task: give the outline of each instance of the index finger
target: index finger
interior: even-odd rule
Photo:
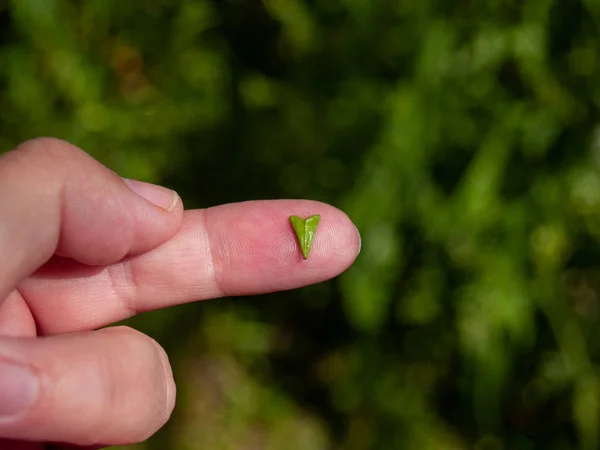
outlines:
[[[233,295],[250,295],[291,289],[323,281],[338,275],[352,264],[360,249],[360,239],[357,229],[345,213],[327,204],[305,200],[278,200],[236,203],[203,210],[187,211],[178,233],[166,243],[147,253],[101,269],[88,267],[64,260],[55,260],[19,286],[43,333],[71,332],[97,328],[123,319],[138,313],[193,301]],[[303,260],[296,238],[289,222],[290,215],[306,216],[320,214],[321,218],[308,260]]]

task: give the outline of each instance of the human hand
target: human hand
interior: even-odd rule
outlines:
[[[333,207],[313,201],[291,200],[247,202],[184,212],[181,200],[174,192],[148,184],[124,180],[75,147],[55,139],[39,139],[27,142],[14,151],[0,157],[0,249],[3,262],[0,274],[0,448],[8,450],[43,449],[48,441],[93,448],[139,442],[156,432],[168,419],[175,404],[175,387],[167,355],[154,340],[128,327],[100,328],[142,312],[193,301],[225,296],[248,295],[291,289],[329,279],[344,271],[356,258],[361,243],[357,231],[346,215]],[[320,214],[322,218],[308,261],[303,261],[287,218],[293,214],[304,216]]]

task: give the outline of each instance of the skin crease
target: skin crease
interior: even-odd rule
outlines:
[[[12,420],[0,418],[0,448],[8,450],[36,450],[54,448],[99,448],[145,441],[167,421],[175,405],[176,389],[167,355],[154,340],[127,327],[101,328],[138,313],[199,300],[228,296],[258,294],[298,288],[335,277],[352,264],[360,249],[360,238],[350,219],[341,211],[326,204],[305,200],[256,201],[224,205],[202,210],[185,211],[176,193],[133,181],[126,181],[75,147],[58,140],[46,138],[30,141],[0,158],[0,247],[6,259],[0,272],[0,364],[14,364],[35,374],[38,384],[37,397],[26,411]],[[316,214],[322,216],[308,259],[304,261],[289,219],[291,215],[305,217]]]

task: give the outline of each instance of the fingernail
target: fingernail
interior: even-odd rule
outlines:
[[[33,372],[27,367],[7,362],[0,361],[0,421],[17,418],[26,413],[37,397],[39,387],[37,378]]]
[[[359,243],[358,248],[357,257],[360,253],[362,245],[362,241],[361,237],[360,232],[356,226],[355,224],[355,226],[358,236]]]
[[[132,191],[141,197],[155,205],[169,212],[173,210],[179,201],[179,196],[175,191],[156,185],[136,180],[128,179],[123,178],[125,182]]]

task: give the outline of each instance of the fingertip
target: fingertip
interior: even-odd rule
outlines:
[[[178,231],[183,215],[183,206],[178,194],[173,190],[160,186],[136,180],[125,180],[111,173],[110,176],[92,180],[84,187],[90,201],[82,207],[81,197],[86,195],[80,188],[78,192],[73,185],[69,185],[64,196],[65,202],[63,218],[63,230],[57,250],[58,254],[71,258],[88,265],[104,265],[116,262],[128,256],[133,256],[153,249],[170,239]]]
[[[360,240],[356,227],[345,212],[333,206],[320,202],[308,200],[278,200],[237,203],[207,210],[207,228],[216,275],[222,290],[229,295],[250,294],[290,289],[320,282],[337,276],[351,266],[359,252]],[[304,260],[295,232],[289,221],[289,216],[296,215],[304,219],[317,213],[321,216],[309,254]]]
[[[92,332],[71,334],[37,339],[0,339],[0,436],[15,439],[29,439],[42,442],[69,442],[83,446],[92,446],[101,442],[116,445],[123,445],[144,441],[166,423],[174,407],[171,390],[172,376],[165,372],[165,358],[156,341],[128,327],[113,327]]]
[[[172,190],[133,180],[127,184],[114,172],[101,164],[84,151],[66,142],[51,138],[39,138],[26,142],[0,159],[0,199],[5,219],[0,230],[0,242],[14,262],[10,271],[0,278],[0,293],[7,291],[55,254],[73,259],[87,265],[104,265],[116,262],[126,257],[146,252],[162,244],[175,234],[181,224],[183,209],[179,196]]]
[[[26,414],[36,401],[40,389],[38,377],[33,369],[24,364],[18,364],[12,361],[2,358],[0,362],[0,426],[12,423]]]
[[[174,191],[170,189],[157,185],[137,180],[123,178],[125,183],[133,192],[154,205],[170,213],[177,205],[180,201],[179,195]]]
[[[130,213],[134,223],[134,232],[131,238],[131,244],[126,256],[133,256],[150,250],[164,243],[176,234],[182,224],[184,208],[181,198],[177,192],[165,187],[137,180],[123,179],[128,191],[135,195],[130,208]]]

